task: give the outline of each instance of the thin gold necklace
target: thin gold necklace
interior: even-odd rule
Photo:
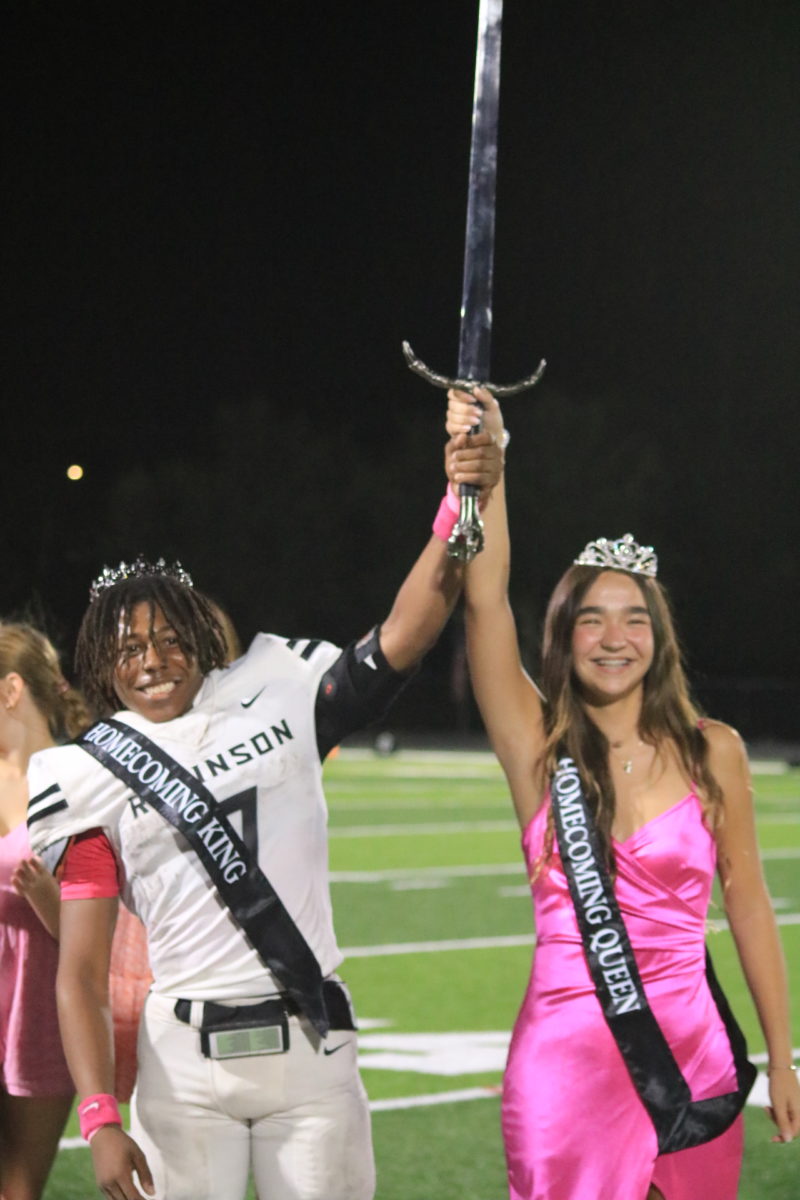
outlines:
[[[622,769],[625,774],[631,774],[633,770],[633,757],[625,759],[620,757]],[[611,748],[617,751],[623,746],[624,740],[616,742],[610,742]],[[634,752],[645,744],[639,738]]]

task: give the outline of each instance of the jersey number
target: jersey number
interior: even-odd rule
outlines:
[[[218,809],[227,816],[241,812],[241,837],[252,860],[258,864],[257,787],[251,787],[224,800],[218,801]]]

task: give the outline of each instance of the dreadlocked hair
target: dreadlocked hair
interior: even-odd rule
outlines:
[[[45,634],[26,622],[2,621],[0,625],[0,678],[14,672],[24,680],[34,704],[47,722],[53,740],[60,741],[74,737],[91,724],[91,718],[83,697],[63,676],[57,651]]]
[[[585,710],[573,672],[572,637],[577,615],[586,593],[603,568],[573,564],[555,587],[546,613],[542,651],[542,683],[547,702],[544,708],[545,745],[543,764],[547,777],[552,777],[559,754],[566,752],[575,762],[585,790],[587,804],[595,820],[607,864],[612,871],[614,866],[611,832],[615,814],[615,793],[609,766],[609,741]],[[654,657],[645,679],[638,736],[660,753],[664,742],[673,744],[686,775],[697,786],[707,822],[714,829],[722,819],[722,789],[709,767],[707,742],[702,730],[701,714],[691,698],[667,594],[655,578],[633,574],[649,614],[653,631]],[[552,851],[553,829],[550,815],[545,850],[547,858]]]
[[[75,668],[88,701],[99,715],[106,715],[119,707],[114,684],[114,676],[119,657],[120,629],[128,628],[134,608],[141,602],[150,605],[151,621],[156,608],[160,608],[175,633],[181,650],[187,658],[196,661],[203,676],[226,663],[226,653],[223,629],[209,601],[201,593],[166,575],[149,575],[124,580],[100,592],[85,613],[76,641]]]

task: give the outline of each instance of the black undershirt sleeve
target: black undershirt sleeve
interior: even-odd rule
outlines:
[[[404,673],[397,672],[388,663],[380,647],[379,627],[375,627],[366,637],[349,645],[321,678],[316,698],[315,713],[317,742],[320,758],[324,758],[344,737],[381,719],[392,703],[416,672],[416,668]]]

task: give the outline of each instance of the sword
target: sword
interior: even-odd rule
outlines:
[[[546,367],[543,359],[533,374],[513,384],[501,385],[489,381],[495,217],[495,205],[502,12],[502,0],[480,0],[472,120],[469,178],[457,377],[451,378],[432,371],[414,352],[408,342],[403,342],[403,351],[409,368],[435,386],[447,389],[454,387],[471,393],[476,386],[484,386],[496,396],[510,396],[530,388],[538,382]],[[478,507],[479,488],[474,485],[460,484],[460,515],[448,542],[448,554],[462,561],[470,561],[483,547],[483,526]]]

